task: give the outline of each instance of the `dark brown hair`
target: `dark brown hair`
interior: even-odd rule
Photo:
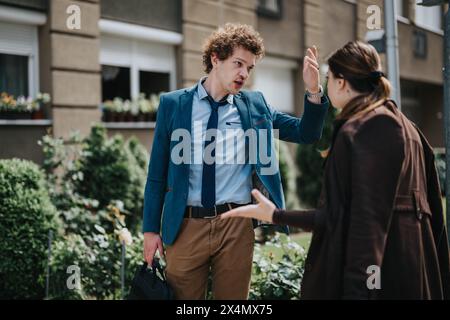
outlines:
[[[210,73],[213,67],[211,61],[211,54],[216,53],[219,59],[223,61],[232,55],[235,48],[237,47],[241,47],[251,52],[259,59],[264,55],[265,48],[264,50],[263,40],[257,31],[252,26],[239,24],[228,23],[218,29],[209,36],[205,42],[203,48],[203,63],[206,73]]]
[[[333,73],[334,77],[344,79],[349,82],[350,86],[360,94],[347,103],[338,116],[341,119],[348,119],[355,116],[359,116],[382,105],[390,97],[391,89],[390,82],[386,79],[381,71],[381,64],[379,55],[373,46],[358,41],[348,43],[343,47],[334,52],[328,60],[329,69]]]

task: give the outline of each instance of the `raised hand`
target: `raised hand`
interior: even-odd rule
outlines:
[[[240,217],[253,218],[271,223],[272,223],[273,219],[273,213],[276,207],[272,202],[263,195],[256,189],[252,189],[252,194],[259,204],[253,204],[239,207],[231,210],[221,215],[221,219]]]
[[[312,93],[317,93],[319,90],[320,76],[318,58],[318,53],[317,49],[314,45],[312,48],[308,48],[306,55],[304,58],[303,69],[303,79],[305,84],[305,88]]]

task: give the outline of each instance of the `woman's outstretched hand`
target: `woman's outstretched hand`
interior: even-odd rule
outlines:
[[[318,58],[318,50],[314,45],[312,48],[308,48],[306,54],[304,58],[303,67],[303,78],[305,87],[309,92],[314,93],[319,92],[320,76]]]
[[[256,189],[252,189],[252,194],[259,204],[254,204],[238,207],[220,215],[221,220],[222,219],[238,217],[253,218],[271,223],[272,223],[273,219],[273,214],[276,207],[274,203],[269,200]]]

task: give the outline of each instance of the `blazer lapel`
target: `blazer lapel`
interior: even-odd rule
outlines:
[[[193,98],[195,90],[197,90],[197,85],[185,90],[185,93],[181,95],[179,99],[180,107],[178,116],[180,119],[180,128],[186,129],[191,135],[192,117],[192,110]]]
[[[243,130],[247,130],[251,128],[251,122],[249,109],[248,104],[248,102],[245,96],[241,93],[234,97],[234,102],[239,112],[241,118]]]

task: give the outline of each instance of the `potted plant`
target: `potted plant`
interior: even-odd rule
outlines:
[[[147,100],[144,93],[140,93],[137,99],[129,100],[128,99],[124,101],[121,97],[117,97],[112,100],[107,100],[102,103],[103,119],[104,122],[109,122],[113,121],[118,122],[141,121],[156,121],[156,115],[159,102],[159,95],[153,94]]]
[[[159,104],[160,97],[159,99],[159,96],[161,95],[152,94],[150,97],[150,103],[151,107],[150,116],[150,121],[156,121],[156,115]]]
[[[38,103],[38,109],[32,112],[32,119],[44,119],[44,113],[43,106],[51,101],[51,98],[49,94],[47,93],[40,93],[40,91],[37,95],[36,100],[37,105]]]
[[[115,106],[113,101],[111,100],[107,100],[103,102],[102,107],[102,112],[103,118],[102,116],[102,121],[107,122],[112,122],[114,121],[115,111]]]
[[[138,99],[139,112],[141,116],[140,117],[141,121],[149,121],[149,116],[152,109],[152,107],[149,100],[145,99],[145,94],[141,93]]]
[[[31,97],[19,96],[16,100],[13,95],[10,95],[4,91],[0,96],[0,119],[39,119],[43,118],[43,114],[41,106],[42,105],[50,101],[50,95],[46,93],[38,93],[36,100]]]

